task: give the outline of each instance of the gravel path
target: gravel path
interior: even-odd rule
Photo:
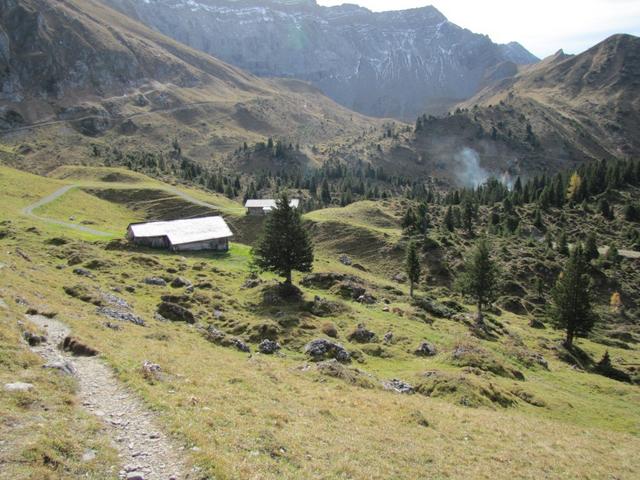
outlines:
[[[183,457],[184,449],[176,446],[173,441],[158,428],[154,414],[144,407],[138,399],[119,383],[109,368],[97,357],[72,357],[60,351],[57,347],[70,332],[64,324],[56,320],[37,315],[28,315],[27,318],[46,332],[47,341],[31,348],[46,360],[48,365],[73,371],[73,375],[77,378],[79,386],[78,396],[84,408],[103,420],[121,459],[119,477],[130,480],[149,480],[190,479],[192,470],[187,467]]]
[[[99,236],[112,236],[112,234],[94,229],[85,226],[39,216],[34,213],[34,210],[43,206],[55,200],[77,186],[78,185],[68,185],[59,189],[53,193],[22,209],[22,213],[37,219],[50,223],[67,227],[79,231],[87,232],[88,233]]]

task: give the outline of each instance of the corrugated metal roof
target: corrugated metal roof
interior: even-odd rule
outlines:
[[[200,241],[229,237],[234,236],[222,216],[212,216],[199,218],[132,224],[130,226],[134,238],[166,236],[172,245],[176,245]]]
[[[245,206],[247,208],[256,208],[271,209],[276,208],[277,202],[275,199],[250,199],[246,201]],[[290,199],[289,205],[294,208],[298,208],[299,204],[299,199]]]

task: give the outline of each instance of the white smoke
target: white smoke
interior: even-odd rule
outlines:
[[[487,181],[491,176],[488,171],[480,166],[480,159],[478,153],[470,148],[466,147],[453,156],[458,164],[457,166],[456,175],[460,183],[467,187],[477,187]]]

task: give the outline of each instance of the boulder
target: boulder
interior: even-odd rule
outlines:
[[[355,330],[348,335],[348,340],[353,342],[362,343],[368,343],[372,341],[376,338],[376,334],[365,327],[364,324],[358,324]]]
[[[364,304],[373,304],[376,302],[376,298],[370,294],[366,292],[364,294],[360,295],[357,299],[358,302]]]
[[[32,390],[34,387],[34,385],[29,383],[21,382],[16,382],[12,383],[8,383],[4,385],[4,389],[5,391],[16,392],[24,392]]]
[[[543,329],[545,328],[545,324],[539,319],[535,318],[532,318],[529,322],[529,326],[532,328],[539,329]]]
[[[41,343],[46,342],[46,337],[44,336],[38,335],[28,331],[23,332],[23,336],[25,340],[31,347],[36,346],[40,344]]]
[[[158,307],[157,313],[163,317],[169,320],[174,321],[183,321],[191,324],[195,323],[195,318],[192,312],[185,308],[181,306],[174,303],[168,302],[161,302]]]
[[[145,326],[145,321],[139,316],[129,311],[121,310],[115,308],[107,307],[99,307],[96,312],[106,317],[121,321],[128,322],[141,326]]]
[[[423,341],[414,352],[416,355],[421,356],[432,356],[436,355],[437,352],[435,346],[430,343],[426,341]]]
[[[86,277],[93,278],[93,274],[88,270],[84,268],[75,268],[74,270],[73,268],[73,273],[80,276],[84,276]]]
[[[317,272],[306,275],[302,280],[301,284],[306,287],[311,287],[323,289],[328,289],[340,282],[346,281],[349,282],[362,283],[362,280],[356,276],[342,273],[332,272]]]
[[[362,296],[366,293],[365,287],[360,284],[353,281],[341,281],[334,285],[331,290],[334,294],[338,295],[344,298],[347,298],[355,300]]]
[[[451,318],[455,313],[453,310],[441,303],[439,303],[432,299],[425,297],[415,297],[412,303],[423,310],[432,315],[441,318]]]
[[[329,316],[340,312],[344,309],[339,303],[328,300],[315,295],[314,299],[309,308],[309,310],[313,315],[321,317]]]
[[[193,284],[191,282],[183,277],[175,277],[170,284],[172,288],[176,288],[189,287]]]
[[[279,350],[281,348],[279,344],[275,341],[267,339],[264,339],[258,346],[258,351],[259,349],[260,353],[267,354],[272,354]]]
[[[348,255],[344,254],[341,254],[339,257],[339,261],[344,265],[349,266],[353,263],[351,259]]]
[[[313,340],[306,345],[304,351],[313,361],[321,361],[327,359],[333,358],[340,362],[346,363],[351,361],[351,357],[349,353],[342,345],[325,339],[320,338]]]
[[[383,337],[383,341],[385,344],[389,344],[393,343],[394,339],[394,336],[392,332],[390,331],[388,332],[386,332]]]
[[[411,394],[415,393],[414,387],[408,383],[402,380],[396,379],[392,379],[387,381],[383,381],[382,384],[383,389],[393,391],[397,393],[407,394]]]
[[[67,336],[63,341],[61,346],[62,350],[70,352],[74,355],[79,356],[94,356],[98,355],[98,351],[91,347],[83,343],[78,339],[71,336]]]
[[[163,279],[159,277],[146,277],[143,281],[144,284],[156,286],[166,286],[167,282]]]
[[[70,375],[74,375],[76,372],[76,368],[70,362],[62,361],[53,361],[43,365],[43,368],[52,369],[57,370],[64,374]]]

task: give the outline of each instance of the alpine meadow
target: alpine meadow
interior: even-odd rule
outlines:
[[[449,479],[640,479],[640,38],[621,31],[582,51],[537,58],[518,37],[504,44],[447,20],[446,4],[376,12],[360,5],[325,6],[313,0],[0,0],[0,478],[24,480]],[[582,39],[595,33],[576,20],[565,33]],[[492,11],[504,25],[527,21],[506,11]],[[588,18],[596,4],[572,2]]]

